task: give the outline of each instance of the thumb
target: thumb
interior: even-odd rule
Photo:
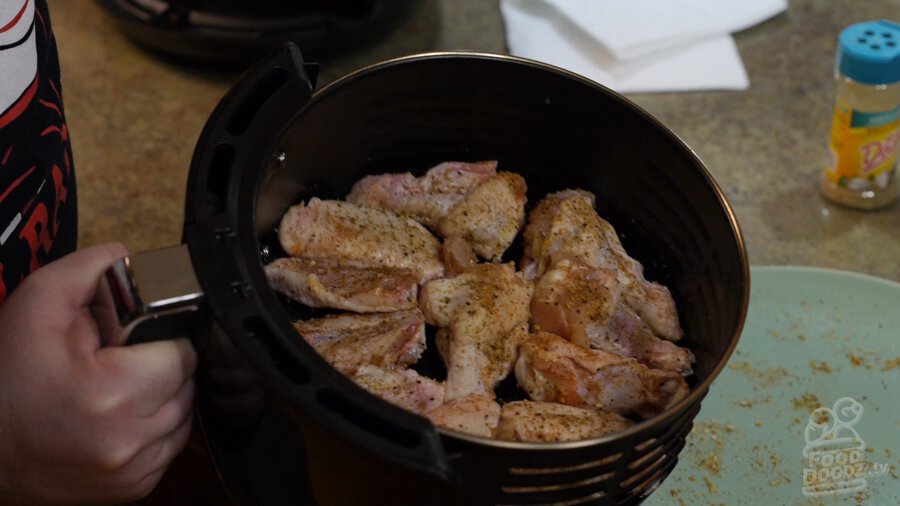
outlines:
[[[55,304],[63,310],[76,310],[80,308],[89,306],[95,295],[99,281],[104,272],[117,260],[127,255],[128,251],[125,246],[119,243],[108,243],[85,248],[74,252],[44,266],[33,273],[29,278],[36,277],[35,283],[44,278],[52,279],[53,290],[48,290],[44,295],[48,304]]]

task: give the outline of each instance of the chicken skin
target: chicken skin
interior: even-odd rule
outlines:
[[[667,288],[657,283],[647,281],[643,274],[643,266],[626,253],[612,225],[598,215],[594,208],[594,194],[581,190],[565,190],[547,196],[538,203],[529,215],[529,222],[523,234],[525,250],[521,263],[522,271],[528,279],[538,280],[558,262],[565,259],[574,259],[592,268],[608,269],[615,272],[625,302],[659,337],[676,342],[684,335],[679,323],[675,304]]]
[[[373,395],[427,419],[443,430],[512,442],[553,443],[597,438],[633,427],[636,419],[656,416],[688,396],[694,358],[690,350],[674,344],[684,337],[674,300],[666,286],[645,279],[643,266],[626,252],[615,229],[597,213],[594,193],[576,189],[558,191],[539,200],[526,218],[526,180],[519,174],[499,171],[497,161],[469,162],[449,161],[434,166],[421,176],[405,173],[374,175],[359,180],[343,200],[310,199],[287,210],[276,232],[286,256],[263,266],[272,289],[306,306],[341,311],[292,324],[298,333],[324,360]],[[426,348],[426,324],[432,326],[434,346],[447,371],[445,377],[435,355],[420,361]],[[518,272],[507,252],[521,230],[523,250]]]
[[[446,399],[450,400],[473,394],[493,396],[493,387],[508,375],[514,362],[518,345],[527,335],[527,324],[533,285],[518,274],[512,264],[487,264],[475,265],[456,277],[429,281],[422,288],[420,294],[420,307],[428,323],[441,328],[438,347],[447,366]]]
[[[525,400],[508,403],[502,406],[500,419],[494,434],[495,439],[526,442],[552,442],[573,441],[597,437],[624,429],[632,425],[631,421],[618,414],[571,406],[553,402],[541,402]]]
[[[450,161],[441,163],[427,171],[425,175],[417,178],[410,173],[373,175],[363,178],[354,185],[346,198],[347,202],[391,210],[403,215],[413,218],[432,229],[436,229],[441,221],[448,215],[453,207],[478,185],[496,173],[497,161],[486,161],[473,163]]]
[[[431,169],[423,176],[416,178],[409,173],[369,176],[356,183],[347,197],[348,202],[390,210],[416,219],[445,238],[456,236],[466,240],[481,258],[498,262],[523,225],[525,217],[526,185],[523,176],[508,172],[496,172],[497,161],[475,163],[445,162]]]
[[[520,175],[508,172],[500,172],[480,184],[450,210],[448,214],[439,224],[437,230],[442,237],[459,236],[466,240],[480,257],[493,262],[500,261],[503,254],[510,245],[524,224],[525,219],[526,187],[524,178]]]
[[[418,287],[415,273],[409,269],[359,266],[329,258],[316,259],[292,257],[282,257],[264,266],[270,285],[277,291],[292,299],[311,307],[340,309],[360,313],[390,312],[417,308]]]
[[[344,314],[327,316],[294,323],[295,329],[313,348],[335,368],[346,375],[352,375],[362,366],[368,364],[383,367],[405,366],[414,363],[419,359],[425,348],[425,323],[423,315],[417,308],[413,310],[374,314]]]
[[[633,357],[652,368],[675,372],[684,375],[691,375],[694,358],[690,351],[671,342],[659,338],[624,301],[616,272],[606,268],[592,268],[575,258],[557,261],[536,283],[531,305],[531,323],[534,328],[559,335],[578,345],[606,351],[626,357]]]
[[[519,384],[533,400],[560,403],[583,408],[593,408],[624,415],[634,413],[645,418],[653,416],[685,397],[688,392],[688,385],[680,375],[676,373],[649,368],[632,358],[627,358],[600,350],[593,350],[572,343],[556,335],[540,331],[531,336],[520,346],[518,359],[515,366],[515,373]]]
[[[282,219],[278,230],[280,243],[288,255],[309,259],[321,259],[326,258],[356,266],[380,267],[408,269],[414,272],[419,283],[442,275],[444,270],[440,243],[424,226],[412,219],[390,211],[338,201],[313,198],[307,203],[291,207]]]
[[[478,263],[477,257],[472,249],[471,245],[462,238],[458,236],[449,236],[444,241],[442,245],[442,256],[444,263],[446,276],[454,276],[463,272]]]
[[[500,418],[501,408],[492,396],[474,394],[447,401],[437,408],[425,414],[436,426],[484,437],[492,436]]]
[[[424,415],[443,405],[444,388],[442,383],[421,375],[412,369],[395,368],[391,369],[369,365],[361,365],[352,377],[355,382],[370,392],[389,402],[419,415]]]

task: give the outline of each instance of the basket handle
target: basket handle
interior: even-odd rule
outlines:
[[[194,153],[188,184],[184,237],[200,283],[207,295],[205,304],[238,350],[262,373],[268,385],[311,419],[359,446],[388,459],[448,481],[458,479],[438,433],[428,420],[382,402],[338,373],[302,341],[298,343],[288,319],[269,309],[280,304],[272,291],[265,288],[268,282],[261,267],[253,213],[245,212],[257,206],[255,190],[259,175],[249,168],[271,163],[278,143],[296,115],[302,113],[312,97],[317,68],[304,63],[297,45],[288,42],[277,52],[252,67],[218,104],[203,130]]]
[[[179,245],[171,247],[131,254],[118,260],[111,265],[99,282],[91,308],[92,316],[97,324],[103,345],[127,345],[191,335],[197,327],[204,295],[197,281],[186,246]]]

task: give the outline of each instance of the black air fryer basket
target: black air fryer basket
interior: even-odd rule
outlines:
[[[198,313],[214,320],[195,341],[201,361],[197,379],[201,418],[216,464],[236,501],[248,504],[292,504],[314,501],[319,504],[635,504],[648,494],[673,470],[704,395],[736,346],[748,305],[749,275],[746,253],[735,215],[717,185],[696,155],[662,124],[623,97],[575,74],[531,61],[497,55],[457,53],[415,55],[364,68],[316,91],[296,48],[291,45],[250,70],[216,108],[199,140],[190,174],[182,250],[186,250],[203,294]],[[663,413],[623,431],[598,439],[552,444],[501,442],[436,428],[430,422],[372,396],[335,371],[295,334],[290,322],[298,313],[268,287],[262,264],[281,254],[273,231],[288,207],[310,197],[341,198],[364,175],[411,170],[418,175],[442,160],[499,160],[501,170],[521,172],[528,183],[529,203],[562,188],[582,188],[596,193],[599,213],[614,225],[629,253],[644,264],[646,276],[671,288],[686,336],[683,342],[697,357],[690,395]],[[161,319],[151,318],[133,334],[152,333]]]

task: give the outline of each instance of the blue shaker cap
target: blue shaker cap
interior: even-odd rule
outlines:
[[[900,81],[900,24],[886,20],[876,20],[849,25],[840,33],[837,60],[837,67],[840,73],[856,81],[868,84],[890,84]]]

